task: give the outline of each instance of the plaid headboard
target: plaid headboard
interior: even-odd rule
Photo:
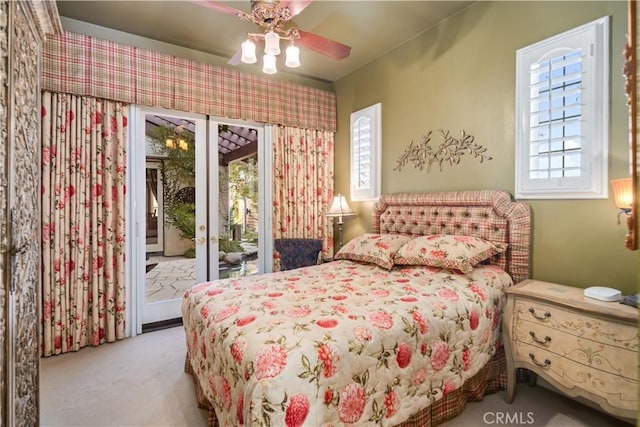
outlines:
[[[373,229],[374,233],[393,234],[401,234],[413,236],[441,234],[451,234],[472,236],[496,242],[509,243],[507,251],[491,259],[491,263],[499,266],[509,273],[515,284],[530,277],[530,253],[531,231],[530,208],[526,203],[512,201],[511,194],[504,191],[490,190],[475,191],[438,192],[432,193],[399,193],[382,195],[373,210]]]

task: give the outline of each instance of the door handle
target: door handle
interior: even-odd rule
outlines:
[[[199,245],[204,245],[206,241],[207,240],[203,237],[201,237],[196,239],[196,243]]]
[[[216,236],[211,236],[210,239],[211,244],[213,244],[217,243],[218,240]]]

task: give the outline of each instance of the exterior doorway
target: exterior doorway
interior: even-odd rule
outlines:
[[[135,230],[145,230],[143,235],[133,232],[131,276],[134,296],[129,307],[135,306],[135,334],[167,322],[179,320],[182,295],[196,283],[219,278],[238,277],[271,271],[272,260],[271,215],[265,204],[271,204],[271,184],[263,176],[271,176],[270,138],[265,138],[265,126],[245,122],[216,119],[168,110],[132,107],[136,124],[132,127],[134,146],[130,153],[131,177],[131,210],[136,219]],[[145,194],[139,199],[133,194]]]

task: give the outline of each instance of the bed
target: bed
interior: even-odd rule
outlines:
[[[200,406],[209,410],[209,425],[331,426],[344,424],[422,426],[436,425],[462,411],[467,400],[480,400],[484,394],[504,387],[504,356],[500,342],[500,318],[505,298],[503,289],[529,277],[530,213],[528,205],[513,201],[507,192],[490,190],[431,193],[400,193],[383,195],[373,209],[373,231],[346,243],[333,262],[288,271],[197,284],[185,294],[182,307],[187,349],[185,370],[193,375]],[[475,259],[448,256],[470,247],[483,253]]]

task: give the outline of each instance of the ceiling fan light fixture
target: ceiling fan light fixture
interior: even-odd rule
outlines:
[[[293,42],[306,47],[332,59],[339,60],[345,59],[350,55],[351,47],[319,35],[297,29],[291,20],[315,0],[251,0],[251,12],[246,12],[224,4],[228,2],[210,1],[191,1],[209,9],[213,9],[227,15],[232,15],[241,20],[252,23],[260,28],[260,33],[248,33],[248,39],[242,46],[229,60],[227,64],[236,65],[243,63],[251,64],[257,62],[255,54],[255,45],[264,43],[264,53],[273,57],[266,60],[262,71],[272,74],[277,72],[275,65],[275,57],[281,54],[280,41],[283,39],[291,42],[291,46],[285,49],[288,53],[284,62],[287,67],[292,68],[300,67],[299,48],[293,46]]]
[[[300,51],[298,47],[292,44],[292,45],[288,46],[286,50],[286,58],[285,65],[290,68],[296,68],[301,65],[299,57]]]
[[[274,55],[266,54],[263,57],[263,67],[262,71],[267,74],[273,74],[277,73],[276,62],[276,58]]]
[[[280,48],[279,44],[280,40],[280,36],[273,31],[269,31],[264,35],[265,45],[265,53],[271,55],[280,55]]]
[[[256,51],[256,47],[255,43],[248,39],[241,44],[242,53],[241,60],[243,63],[252,64],[257,62]]]

